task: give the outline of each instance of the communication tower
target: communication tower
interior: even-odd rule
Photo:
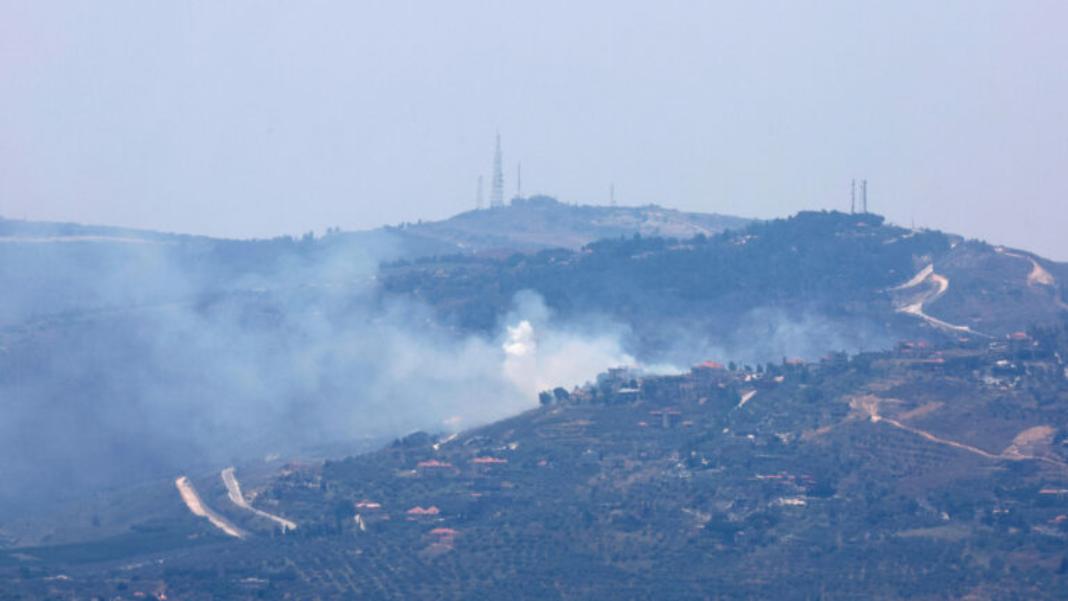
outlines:
[[[504,186],[504,181],[502,167],[502,155],[500,134],[496,134],[496,144],[494,158],[493,175],[491,191],[490,204],[491,208],[503,206]]]

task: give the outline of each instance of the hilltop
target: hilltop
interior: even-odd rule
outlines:
[[[560,317],[580,321],[591,316],[606,316],[627,325],[634,335],[636,352],[671,352],[675,346],[703,350],[714,344],[719,353],[763,362],[784,354],[817,358],[827,351],[887,347],[898,340],[915,337],[999,336],[1038,324],[1055,322],[1067,306],[1063,284],[1068,266],[1024,252],[998,247],[937,231],[908,229],[888,224],[878,215],[804,211],[793,217],[754,223],[714,235],[677,238],[629,236],[596,241],[577,251],[549,251],[501,259],[459,256],[395,262],[382,270],[383,288],[391,294],[415,297],[439,310],[440,317],[467,331],[490,331],[508,311],[515,292],[535,290]]]
[[[746,226],[751,220],[727,215],[684,212],[652,205],[637,207],[612,207],[564,204],[549,196],[534,196],[527,198],[514,198],[508,206],[465,212],[443,221],[418,223],[389,228],[391,232],[416,239],[430,240],[454,247],[459,252],[501,253],[528,252],[551,248],[577,249],[596,240],[634,235],[685,238],[701,235],[710,236],[726,230]]]
[[[332,227],[319,239],[309,232],[300,240],[328,242],[333,245],[349,246],[359,244],[370,246],[387,259],[416,258],[435,254],[480,253],[507,254],[555,248],[577,249],[595,240],[633,235],[679,237],[714,234],[751,223],[750,219],[712,213],[684,212],[651,204],[639,207],[610,207],[561,203],[554,198],[545,195],[512,199],[509,205],[464,212],[444,220],[390,225],[368,230],[344,231]],[[61,222],[16,220],[0,217],[0,242],[12,244],[89,242],[118,244],[136,242],[198,243],[268,249],[282,241],[297,241],[291,236],[243,240],[160,232],[151,230]]]
[[[0,326],[16,324],[25,319],[72,313],[123,310],[180,302],[197,302],[199,298],[245,290],[297,285],[324,286],[370,277],[380,262],[439,256],[506,256],[554,248],[578,248],[599,238],[638,235],[706,236],[749,223],[747,219],[713,214],[687,213],[650,205],[642,207],[605,207],[564,204],[546,196],[515,200],[508,206],[463,213],[442,221],[430,221],[358,231],[328,230],[324,235],[242,240],[205,237],[116,227],[0,219],[0,288],[21,291],[0,300]],[[116,278],[137,280],[137,287],[121,287]]]
[[[89,225],[67,222],[54,222],[8,219],[0,217],[0,241],[9,243],[18,242],[35,243],[69,241],[109,241],[116,242],[179,241],[205,237],[160,232],[142,229],[95,225]]]
[[[721,352],[742,351],[758,335],[768,341],[762,352],[817,357],[824,351],[885,347],[899,339],[923,335],[1001,335],[1051,321],[1068,308],[1063,285],[1068,266],[1021,250],[996,247],[953,234],[895,227],[876,215],[805,211],[791,218],[756,222],[728,216],[686,213],[655,207],[598,207],[565,205],[549,198],[516,199],[511,206],[464,213],[444,221],[402,225],[375,230],[267,240],[225,240],[106,227],[0,221],[0,283],[37,300],[28,304],[10,296],[0,303],[0,323],[15,324],[20,318],[82,311],[119,310],[283,286],[364,286],[368,278],[377,277],[386,296],[415,298],[437,309],[440,316],[462,331],[487,332],[498,326],[519,290],[540,293],[557,316],[578,320],[600,315],[630,327],[636,351],[671,352],[672,340],[686,335],[690,347],[715,339]],[[776,333],[800,330],[825,332],[817,338],[788,340]],[[116,287],[116,270],[139,280],[136,288]]]

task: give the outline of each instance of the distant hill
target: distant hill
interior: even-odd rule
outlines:
[[[21,294],[0,296],[0,327],[16,323],[24,318],[82,311],[112,310],[171,302],[194,302],[200,296],[231,292],[249,287],[262,288],[300,283],[312,285],[350,277],[355,269],[369,276],[379,261],[414,260],[422,257],[467,255],[504,256],[553,248],[576,249],[599,238],[640,235],[709,235],[750,222],[746,219],[712,214],[686,213],[659,207],[602,207],[567,205],[545,196],[514,200],[510,206],[464,213],[443,221],[406,224],[352,232],[330,231],[326,235],[243,240],[214,238],[116,227],[0,219],[0,289],[19,290]],[[137,283],[130,287],[119,280]]]
[[[49,222],[7,219],[0,216],[0,242],[12,243],[20,241],[26,243],[91,241],[178,241],[204,237],[179,234],[164,233],[148,230],[107,226],[86,225],[66,222]]]
[[[503,259],[456,256],[394,263],[382,271],[383,288],[394,295],[413,296],[438,308],[443,318],[466,330],[491,331],[510,307],[513,295],[520,290],[537,290],[560,318],[578,320],[603,315],[628,325],[642,348],[664,351],[679,346],[694,350],[718,345],[719,353],[762,361],[781,353],[817,357],[829,350],[887,347],[899,339],[914,337],[998,336],[1036,324],[1055,322],[1066,307],[1062,275],[1066,266],[1024,252],[1000,248],[937,231],[911,230],[887,224],[879,215],[805,211],[791,218],[756,223],[711,236],[700,234],[692,238],[630,237],[599,240],[578,251],[548,251]]]
[[[944,293],[927,303],[928,312],[948,322],[965,325],[976,331],[996,335],[1024,329],[1029,323],[1052,323],[1068,309],[1065,284],[1068,280],[1068,264],[1048,260],[1029,252],[990,245],[973,240],[954,246],[950,251],[933,258],[934,271],[945,276],[948,286]]]
[[[409,224],[359,232],[332,232],[322,237],[228,240],[121,228],[0,220],[0,285],[22,293],[0,299],[0,326],[27,316],[195,301],[198,296],[300,283],[316,285],[351,274],[354,265],[369,276],[378,261],[388,262],[380,277],[386,292],[425,300],[463,330],[489,331],[508,310],[513,295],[521,289],[536,290],[563,316],[605,314],[632,326],[637,337],[662,348],[680,334],[706,333],[727,347],[750,345],[754,332],[742,328],[758,310],[776,313],[783,324],[817,316],[834,318],[848,339],[816,341],[815,347],[872,348],[915,334],[998,335],[1054,320],[1067,308],[1063,284],[1068,266],[1019,250],[1001,248],[939,232],[895,227],[875,216],[804,212],[790,219],[759,222],[713,214],[686,213],[658,207],[603,207],[566,205],[545,196],[514,200],[510,206],[463,213],[447,220]],[[784,345],[783,352],[803,353],[805,344]],[[137,286],[123,286],[119,280],[136,280]],[[764,327],[769,320],[757,318],[754,327]],[[350,264],[343,270],[323,267]]]
[[[549,248],[579,248],[594,240],[639,234],[643,236],[688,237],[714,234],[751,223],[750,219],[717,214],[684,212],[652,205],[637,207],[612,207],[564,204],[547,195],[514,199],[506,206],[465,212],[441,221],[423,221],[367,230],[328,232],[333,244],[365,243],[380,247],[392,245],[386,253],[389,258],[412,258],[433,254],[492,252],[499,254],[534,251]],[[190,242],[259,245],[267,240],[239,240],[107,226],[84,225],[75,223],[13,220],[0,217],[0,242],[14,243],[75,242]],[[292,238],[285,235],[274,240]]]
[[[444,221],[410,224],[388,230],[414,238],[422,238],[453,245],[460,252],[490,252],[505,253],[556,248],[577,249],[594,240],[635,235],[687,238],[699,235],[713,235],[728,229],[743,227],[752,220],[725,215],[684,212],[652,205],[637,207],[612,207],[562,204],[548,195],[514,199],[506,206],[462,213]]]

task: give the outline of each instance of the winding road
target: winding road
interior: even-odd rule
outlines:
[[[282,526],[284,532],[297,529],[297,524],[292,521],[270,513],[260,510],[251,506],[244,497],[241,490],[239,481],[237,480],[234,467],[229,467],[222,470],[220,475],[227,490],[229,499],[238,507],[242,509],[253,513],[258,516],[271,520]]]
[[[1002,255],[1019,259],[1029,261],[1032,267],[1027,277],[1027,282],[1029,286],[1045,286],[1051,288],[1056,302],[1060,308],[1068,310],[1068,304],[1061,299],[1058,285],[1056,280],[1053,275],[1040,264],[1033,257],[1010,251],[1003,247],[998,247],[994,250]]]
[[[248,534],[241,529],[203,503],[195,488],[186,476],[181,476],[175,480],[175,484],[185,505],[194,515],[208,519],[212,525],[221,530],[228,535],[243,540]]]
[[[929,282],[934,283],[935,287],[924,292],[910,303],[897,303],[895,308],[897,312],[915,316],[938,328],[946,331],[990,337],[969,327],[950,323],[929,315],[925,311],[925,305],[936,300],[945,294],[950,284],[948,278],[935,272],[933,263],[927,266],[907,282],[903,284],[890,289],[892,291],[905,291]]]
[[[1025,454],[1016,449],[1016,445],[1012,445],[1004,452],[997,454],[986,451],[977,447],[935,435],[927,431],[910,426],[892,418],[880,415],[878,401],[870,398],[854,400],[851,405],[854,409],[866,414],[872,423],[884,423],[894,427],[914,434],[934,443],[959,449],[992,460],[1021,461],[1029,460],[1043,462],[1068,471],[1068,465],[1054,458],[1030,454]]]
[[[998,247],[994,250],[999,254],[1028,261],[1032,264],[1032,269],[1027,278],[1027,283],[1032,286],[1038,285],[1051,286],[1056,286],[1055,278],[1032,257],[1025,255],[1009,251],[1003,247]]]

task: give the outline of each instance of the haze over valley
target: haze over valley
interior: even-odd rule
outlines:
[[[271,240],[236,241],[60,224],[2,221],[5,288],[21,293],[4,297],[1,365],[5,398],[3,504],[10,518],[0,528],[12,549],[61,544],[101,544],[162,519],[174,535],[200,530],[195,517],[224,536],[251,540],[270,532],[270,523],[299,532],[292,511],[265,512],[246,503],[231,466],[267,487],[282,467],[369,451],[419,430],[446,441],[487,423],[557,403],[620,368],[640,378],[670,377],[711,361],[737,370],[816,363],[831,353],[884,353],[908,344],[982,346],[1063,319],[1066,266],[1028,253],[934,231],[898,227],[868,213],[808,212],[772,222],[673,212],[655,207],[574,207],[543,196],[419,225]],[[204,501],[186,474],[204,487],[207,474],[230,468],[230,502]],[[135,553],[162,552],[179,541],[134,543]],[[741,389],[738,393],[740,408],[757,394]],[[569,232],[555,248],[549,243],[555,230]],[[679,237],[657,236],[666,222]],[[178,491],[166,482],[180,475]]]
[[[1065,239],[1068,149],[1068,11],[1062,3],[973,1],[866,3],[613,2],[514,4],[398,2],[0,2],[0,601],[389,599],[583,600],[842,599],[992,600],[1068,598],[1068,251]]]

